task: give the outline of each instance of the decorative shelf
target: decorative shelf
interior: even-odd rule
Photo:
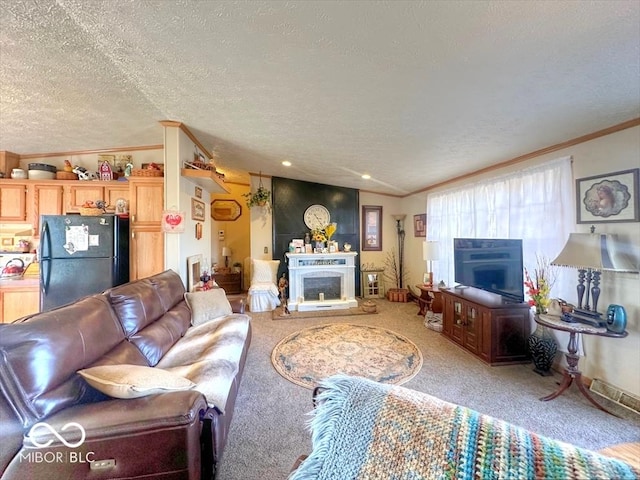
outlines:
[[[230,193],[230,191],[218,177],[214,171],[210,170],[184,169],[181,170],[181,175],[185,178],[201,187],[210,193]]]

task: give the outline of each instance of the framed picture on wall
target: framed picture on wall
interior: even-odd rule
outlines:
[[[211,202],[211,217],[217,221],[234,221],[239,218],[242,212],[242,207],[238,202],[232,199],[226,200],[220,199],[216,199]]]
[[[640,221],[639,202],[639,168],[601,175],[576,179],[576,191],[577,223],[599,223],[632,222]]]
[[[205,221],[205,203],[192,197],[191,201],[192,211],[192,220],[199,221]]]
[[[362,251],[382,251],[382,206],[376,206],[364,205],[362,208]]]
[[[426,214],[419,214],[414,216],[414,237],[426,237]]]

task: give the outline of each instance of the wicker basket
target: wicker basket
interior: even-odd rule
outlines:
[[[104,212],[102,209],[93,207],[80,207],[80,215],[83,216],[99,216],[104,214]]]
[[[161,170],[151,169],[133,169],[131,173],[132,176],[145,177],[161,177],[163,176],[163,172]]]
[[[72,172],[60,171],[59,170],[56,174],[56,179],[59,180],[76,180],[78,179],[78,175]]]

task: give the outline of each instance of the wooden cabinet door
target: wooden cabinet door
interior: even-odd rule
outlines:
[[[98,181],[88,181],[84,182],[78,182],[81,184],[75,185],[69,185],[65,187],[65,213],[79,213],[81,206],[88,201],[94,202],[97,200],[104,200],[104,186],[100,185]]]
[[[454,317],[454,302],[452,298],[448,296],[443,296],[443,303],[444,303],[442,319],[443,327],[443,334],[450,338],[452,337]]]
[[[27,222],[27,188],[25,183],[15,183],[11,180],[6,180],[0,186],[0,221],[7,222]]]
[[[130,216],[132,225],[137,226],[154,226],[161,227],[162,215],[164,207],[164,180],[162,177],[133,179],[129,176],[130,194]]]
[[[527,340],[530,333],[530,325],[529,310],[526,306],[522,308],[494,312],[492,322],[492,347],[491,362],[510,362],[526,360],[528,357],[528,347]]]
[[[164,271],[164,234],[160,229],[152,227],[134,227],[130,233],[131,237],[130,242],[130,279],[131,281],[147,277]]]
[[[130,245],[130,280],[137,280],[164,271],[164,234],[161,227],[162,219],[162,213],[164,209],[164,178],[135,178],[129,177],[129,201],[131,238]]]
[[[464,338],[463,345],[470,351],[475,354],[479,353],[479,347],[480,329],[481,321],[479,312],[477,306],[467,304],[465,307],[465,319]]]
[[[464,344],[464,327],[465,329],[464,304],[458,301],[453,301],[453,318],[451,338],[458,343],[462,345]]]
[[[130,196],[129,191],[129,187],[128,182],[118,182],[124,185],[113,185],[105,186],[104,191],[104,199],[108,205],[107,209],[109,213],[115,210],[116,201],[121,198],[129,201]]]
[[[29,193],[28,217],[33,227],[34,236],[39,237],[40,229],[40,215],[58,215],[63,214],[64,204],[64,189],[62,185],[58,184],[31,184],[28,189]]]
[[[482,321],[480,331],[481,338],[479,348],[477,354],[484,360],[492,364],[494,356],[491,351],[495,348],[495,341],[493,337],[493,318],[492,311],[488,309],[482,309],[481,312]]]
[[[39,312],[39,292],[37,287],[33,288],[0,290],[0,323],[9,323],[22,317],[28,315]]]

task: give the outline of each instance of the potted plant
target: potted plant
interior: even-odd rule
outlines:
[[[402,282],[406,281],[406,277],[408,276],[407,271],[401,271],[395,253],[395,249],[390,252],[388,252],[385,261],[385,266],[384,277],[396,288],[391,288],[387,289],[387,299],[392,302],[400,302],[405,303],[409,301],[409,297],[410,289],[401,287]]]
[[[264,206],[269,207],[271,198],[271,192],[267,189],[261,185],[260,185],[255,192],[249,192],[242,195],[246,198],[246,204],[249,209],[255,206]]]
[[[239,262],[234,262],[233,265],[234,269],[236,273],[240,273],[241,271],[242,264]]]

